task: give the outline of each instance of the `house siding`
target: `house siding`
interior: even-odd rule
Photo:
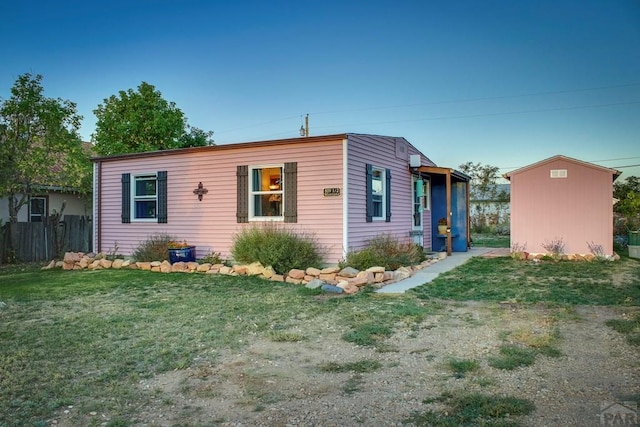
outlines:
[[[121,157],[112,159],[104,158],[97,160],[101,163],[100,236],[98,250],[107,251],[117,246],[119,253],[131,255],[139,244],[155,233],[167,233],[197,246],[197,257],[203,256],[211,251],[221,253],[222,257],[229,259],[233,235],[254,222],[239,224],[236,217],[237,187],[236,171],[238,165],[257,166],[297,162],[297,222],[290,224],[281,223],[283,227],[314,234],[318,242],[326,251],[326,262],[335,263],[342,257],[343,195],[336,197],[323,197],[323,188],[332,187],[343,188],[343,178],[342,138],[318,141],[304,140],[287,144],[262,145],[238,144],[232,149],[226,149],[222,146],[208,149],[176,151],[166,155]],[[158,171],[167,171],[167,210],[168,222],[164,224],[153,222],[135,222],[126,225],[121,222],[121,173],[154,173]],[[208,191],[201,201],[192,193],[200,181]]]
[[[407,141],[403,138],[399,138],[369,135],[349,134],[347,143],[348,159],[348,208],[347,251],[360,249],[366,246],[368,240],[377,235],[384,233],[394,235],[402,241],[408,242],[412,240],[410,233],[412,226],[412,216],[413,212],[411,175],[409,168],[409,156],[413,154],[421,155],[423,165],[435,166],[435,164],[425,157]],[[375,167],[390,169],[391,173],[391,217],[389,222],[375,219],[371,222],[366,222],[366,164],[371,164]],[[423,211],[424,237],[424,247],[431,248],[431,216],[429,211]]]
[[[60,212],[63,203],[67,203],[66,204],[62,219],[66,215],[92,215],[91,203],[91,199],[77,194],[54,192],[44,192],[36,196],[46,196],[48,199],[48,214],[51,215],[55,212]],[[0,219],[5,223],[9,221],[9,198],[0,198]],[[19,209],[17,219],[18,222],[29,222],[29,202]]]
[[[613,255],[613,180],[612,175],[614,171],[565,158],[554,159],[511,173],[511,245],[525,245],[528,252],[546,252],[542,245],[551,241],[561,239],[565,244],[565,253],[574,253],[585,254],[591,252],[587,243],[601,244],[606,254]],[[562,169],[567,171],[567,178],[550,178],[551,169]]]

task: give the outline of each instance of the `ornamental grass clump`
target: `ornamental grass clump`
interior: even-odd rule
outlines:
[[[547,251],[547,256],[556,261],[560,260],[565,252],[565,244],[562,238],[556,238],[550,241],[546,241],[540,245]]]
[[[175,237],[164,233],[157,233],[150,236],[136,248],[132,255],[135,260],[141,262],[149,262],[166,260],[168,257],[168,251],[169,243],[176,241]]]
[[[389,270],[395,270],[402,266],[407,266],[421,263],[425,258],[422,247],[412,242],[400,242],[397,237],[389,234],[382,234],[369,241],[366,248],[356,251],[352,251],[348,253],[343,264],[362,271],[374,266],[382,266]]]
[[[231,254],[235,262],[246,263],[260,262],[264,266],[271,266],[277,272],[283,274],[292,269],[303,269],[320,266],[323,262],[323,250],[312,233],[291,230],[274,223],[266,223],[245,228],[234,236],[233,245],[231,249]]]

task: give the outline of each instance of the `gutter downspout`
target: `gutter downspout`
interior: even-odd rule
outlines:
[[[343,200],[342,212],[343,220],[342,240],[343,248],[343,259],[345,259],[349,250],[349,222],[348,199],[348,137],[343,139],[343,175],[342,179],[343,183],[343,192],[342,196]]]

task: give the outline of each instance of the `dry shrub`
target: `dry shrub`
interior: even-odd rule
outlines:
[[[359,270],[363,270],[375,266],[382,266],[389,270],[395,270],[400,267],[418,264],[425,259],[424,252],[422,247],[412,242],[400,242],[397,237],[390,234],[385,233],[374,238],[369,241],[366,248],[356,251],[352,251],[347,254],[344,264]]]
[[[168,246],[170,241],[175,241],[175,237],[164,233],[159,233],[148,236],[148,238],[137,247],[133,254],[133,258],[137,261],[144,262],[160,261],[168,259]]]
[[[278,273],[285,273],[292,269],[305,269],[309,267],[317,267],[322,265],[322,255],[323,251],[313,234],[304,232],[296,232],[278,224],[269,222],[261,225],[257,225],[245,228],[235,235],[231,253],[235,261],[243,263],[259,262],[265,266],[272,266]]]

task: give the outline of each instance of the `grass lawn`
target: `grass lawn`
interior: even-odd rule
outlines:
[[[431,297],[459,300],[509,301],[523,303],[640,305],[640,262],[626,258],[614,263],[544,262],[538,265],[504,258],[488,259],[476,258],[453,271],[442,275],[432,283],[400,296],[387,296],[365,291],[352,296],[327,295],[298,286],[253,278],[198,274],[164,274],[133,270],[73,271],[52,270],[42,271],[36,267],[0,267],[0,427],[27,426],[45,426],[54,413],[71,404],[78,413],[108,413],[113,415],[106,427],[127,426],[139,407],[146,405],[149,395],[141,392],[138,385],[141,380],[161,373],[188,368],[198,361],[206,360],[214,364],[219,354],[241,351],[255,337],[289,342],[310,339],[292,330],[297,324],[312,324],[319,319],[330,319],[344,331],[343,340],[384,349],[383,340],[399,328],[421,325],[428,316],[443,310],[442,304]],[[362,366],[326,365],[329,370],[369,371],[382,368],[367,360]],[[95,426],[102,422],[96,416]]]
[[[474,246],[482,247],[505,248],[510,248],[510,235],[482,234],[472,233],[471,237],[473,242]]]
[[[197,360],[214,361],[221,352],[242,350],[256,335],[276,340],[292,338],[286,331],[298,322],[313,322],[318,315],[329,315],[351,335],[344,338],[375,346],[382,336],[377,333],[399,323],[417,324],[434,311],[433,304],[409,295],[393,298],[362,292],[352,297],[327,296],[303,287],[246,277],[196,274],[164,274],[133,270],[69,271],[55,270],[41,271],[37,268],[12,267],[0,269],[0,345],[0,427],[44,425],[56,410],[71,404],[81,413],[104,412],[118,415],[108,423],[112,426],[125,425],[145,397],[135,386],[141,379],[172,370],[188,368]]]
[[[508,257],[492,258],[475,257],[461,267],[440,275],[429,284],[412,290],[419,298],[442,298],[458,300],[479,300],[501,302],[600,305],[640,305],[640,261],[624,257],[618,262],[601,262],[545,261],[537,263],[514,260]]]

